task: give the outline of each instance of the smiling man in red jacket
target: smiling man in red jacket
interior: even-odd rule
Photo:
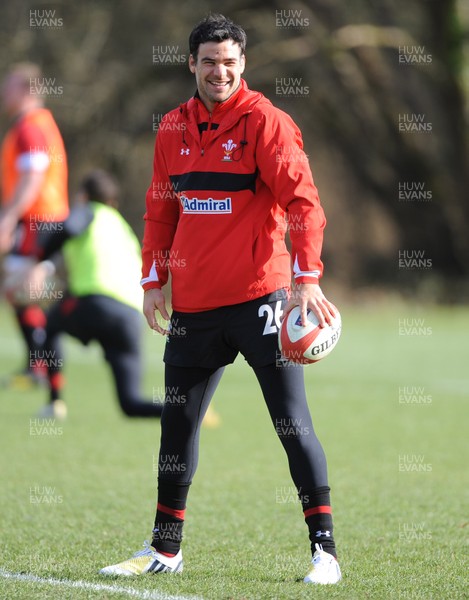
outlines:
[[[168,336],[164,358],[166,390],[171,390],[162,412],[158,486],[158,503],[151,544],[128,560],[101,570],[108,575],[136,575],[151,572],[178,572],[182,570],[181,542],[188,491],[197,466],[200,425],[224,369],[240,352],[254,370],[275,428],[287,454],[291,475],[297,489],[308,528],[313,557],[306,583],[333,584],[341,579],[335,548],[325,454],[313,428],[306,398],[302,367],[283,362],[279,357],[277,336],[282,314],[295,305],[300,305],[304,324],[308,307],[317,315],[321,324],[330,322],[335,310],[324,296],[318,284],[322,272],[321,251],[325,220],[298,128],[288,115],[275,107],[262,94],[249,90],[244,80],[246,33],[223,15],[210,15],[195,27],[189,38],[190,53],[189,67],[198,82],[195,96],[163,118],[156,138],[153,181],[147,193],[143,255],[144,314],[151,328]],[[170,317],[162,289],[167,282],[171,272],[171,313]],[[290,232],[292,255],[288,252],[285,242],[287,228]],[[168,328],[156,319],[157,314],[169,322]],[[290,293],[293,266],[294,289]]]

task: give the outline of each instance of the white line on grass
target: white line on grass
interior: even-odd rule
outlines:
[[[163,592],[142,590],[143,591],[128,587],[120,587],[104,584],[98,584],[79,580],[75,581],[66,579],[42,578],[31,574],[26,574],[10,572],[0,569],[0,577],[21,581],[35,582],[36,583],[95,591],[99,592],[104,591],[112,593],[125,593],[132,597],[144,600],[203,600],[199,597],[193,596],[184,596],[167,594]]]

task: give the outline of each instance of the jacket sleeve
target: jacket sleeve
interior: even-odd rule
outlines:
[[[156,136],[152,182],[146,194],[146,212],[144,216],[145,223],[142,253],[142,274],[141,285],[145,291],[154,288],[160,288],[168,282],[168,267],[170,260],[170,252],[179,216],[179,200],[173,190],[168,173],[162,145],[161,134],[160,132]]]
[[[292,248],[292,258],[294,279],[296,283],[318,283],[323,271],[321,256],[324,229],[326,221],[311,171],[308,158],[303,149],[303,143],[300,130],[289,116],[278,108],[270,107],[262,113],[257,136],[256,158],[260,176],[263,181],[270,189],[279,205],[286,213]]]

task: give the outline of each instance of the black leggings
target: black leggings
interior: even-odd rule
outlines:
[[[302,367],[292,366],[279,367],[273,364],[267,366],[253,368],[262,390],[273,424],[287,454],[291,476],[298,489],[311,489],[328,485],[326,458],[322,447],[314,431],[305,393],[303,371]],[[160,471],[158,479],[180,484],[186,484],[191,482],[197,467],[200,429],[204,415],[224,371],[224,367],[216,369],[178,367],[166,364],[165,369],[166,401],[162,415],[160,457],[160,464],[167,462],[169,456],[185,468],[170,470],[164,473]]]
[[[95,339],[102,347],[106,361],[111,367],[116,394],[123,413],[130,417],[160,417],[163,404],[142,397],[141,390],[142,371],[141,338],[142,317],[136,309],[114,299],[103,295],[92,295],[81,297],[69,297],[52,307],[48,315],[46,332],[45,355],[54,359],[49,366],[49,378],[63,369],[63,355],[60,341],[62,334],[66,333],[78,339],[85,345]]]

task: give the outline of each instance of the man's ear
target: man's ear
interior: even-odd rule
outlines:
[[[189,56],[189,67],[190,71],[194,74],[196,69],[196,61],[191,53]]]
[[[240,72],[241,74],[244,72],[246,64],[246,58],[245,54],[242,54],[240,58]]]

